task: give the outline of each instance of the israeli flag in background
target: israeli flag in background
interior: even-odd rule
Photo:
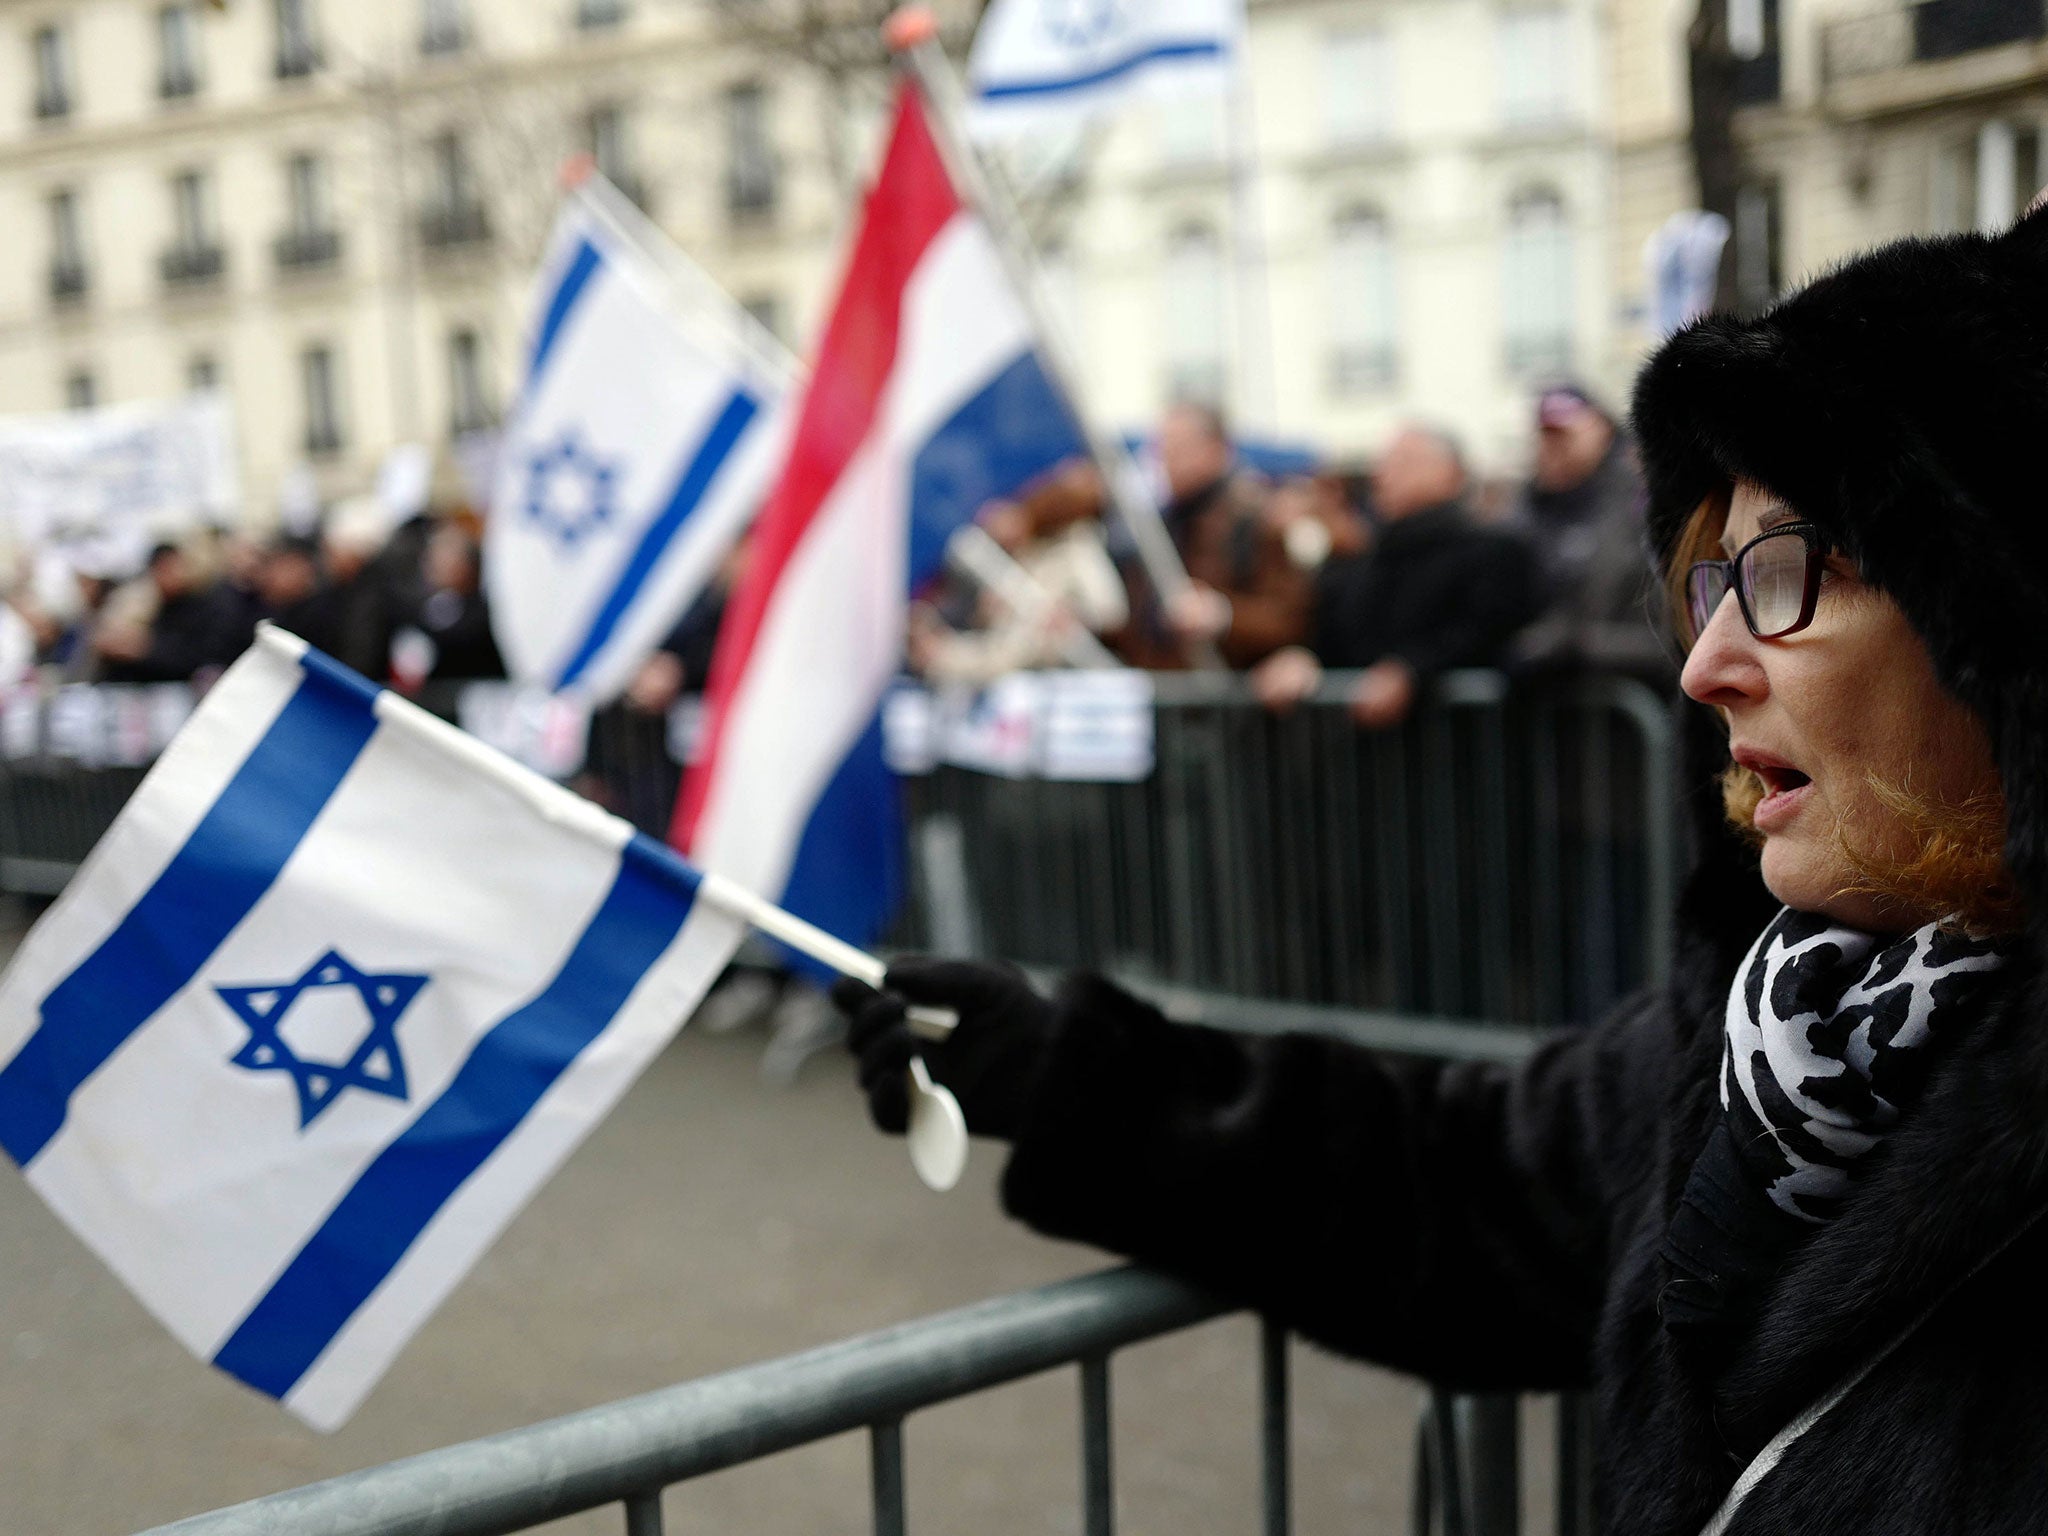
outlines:
[[[721,295],[723,314],[685,307],[676,282],[583,195],[571,195],[558,219],[536,290],[526,377],[501,442],[486,538],[485,579],[495,636],[514,679],[602,704],[617,695],[708,583],[752,516],[776,462],[774,417],[783,384],[740,339],[749,320]]]
[[[992,135],[1071,123],[1116,108],[1136,94],[1166,95],[1226,90],[1243,41],[1243,0],[992,0],[977,30],[968,65],[971,124],[976,133]]]
[[[323,1430],[340,1425],[468,1268],[676,1031],[737,947],[739,924],[695,901],[696,877],[672,852],[269,627],[208,695],[0,981],[0,1141],[44,1199],[186,1346]]]

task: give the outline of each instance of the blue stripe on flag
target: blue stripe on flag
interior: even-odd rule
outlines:
[[[701,502],[759,409],[759,402],[743,391],[735,391],[690,459],[663,509],[647,527],[576,651],[562,669],[555,686],[558,691],[578,681],[612,638],[653,574],[663,555]]]
[[[1151,63],[1206,58],[1223,59],[1227,51],[1222,43],[1211,40],[1159,44],[1138,50],[1095,70],[1076,75],[975,86],[977,99],[985,101],[1047,96],[1088,89],[1111,81]]]
[[[914,460],[911,479],[909,585],[914,593],[941,570],[946,542],[991,499],[1015,494],[1035,477],[1087,449],[1065,402],[1047,379],[1036,352],[1028,349],[967,402],[929,438]]]
[[[781,900],[786,909],[853,944],[867,944],[879,935],[895,913],[905,891],[905,859],[901,787],[886,763],[880,707],[864,732],[839,765],[815,805],[798,844]],[[835,975],[820,963],[786,950],[790,964],[826,983]]]
[[[301,684],[164,871],[90,956],[53,988],[41,1004],[39,1026],[0,1073],[0,1145],[24,1168],[62,1128],[72,1095],[194,976],[269,889],[376,729],[375,687],[318,653],[308,651]]]
[[[602,263],[602,255],[587,237],[581,240],[561,280],[551,297],[536,338],[528,373],[528,384],[540,374],[571,312],[591,278]]]
[[[674,941],[693,903],[695,875],[672,854],[640,836],[624,847],[615,883],[556,975],[536,997],[501,1020],[479,1039],[445,1091],[372,1161],[214,1357],[214,1363],[260,1391],[281,1399],[292,1389],[465,1181],[496,1152],[579,1055],[608,1027],[641,979]]]

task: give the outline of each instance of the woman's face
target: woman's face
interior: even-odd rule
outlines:
[[[1687,695],[1723,713],[1734,761],[1755,771],[1768,790],[1753,819],[1762,839],[1762,875],[1772,894],[1788,905],[1871,931],[1904,931],[1946,914],[1904,910],[1888,899],[1844,891],[1858,880],[1842,842],[1884,861],[1911,859],[1914,830],[1871,788],[1871,779],[1910,787],[1918,797],[1956,804],[1999,788],[1987,737],[1976,717],[1939,685],[1923,643],[1890,597],[1863,583],[1847,560],[1830,554],[1812,624],[1802,631],[1770,641],[1752,637],[1731,589],[1690,651],[1681,682]],[[1799,518],[1760,487],[1740,484],[1734,492],[1722,542],[1728,556],[1764,530]]]

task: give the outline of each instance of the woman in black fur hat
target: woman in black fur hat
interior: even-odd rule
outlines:
[[[1098,978],[1076,977],[1049,1003],[1002,967],[923,961],[894,966],[887,993],[848,992],[864,1080],[878,1123],[903,1126],[904,998],[959,1008],[960,1028],[927,1056],[978,1132],[1013,1141],[1003,1199],[1031,1225],[1157,1263],[1265,1311],[1328,1346],[1466,1389],[1595,1389],[1603,1529],[1630,1534],[2030,1532],[2048,1527],[2048,996],[2041,973],[2048,928],[2048,467],[2048,213],[1999,235],[1902,242],[1852,261],[1756,319],[1708,318],[1674,337],[1645,368],[1634,401],[1658,547],[1687,622],[1688,762],[1698,849],[1680,909],[1676,975],[1518,1068],[1396,1061],[1326,1037],[1249,1038],[1176,1024]]]

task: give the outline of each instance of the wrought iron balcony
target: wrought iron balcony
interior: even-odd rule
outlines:
[[[280,269],[293,272],[306,271],[330,267],[338,262],[341,248],[341,234],[334,229],[289,229],[277,236],[273,243],[274,260]]]
[[[37,118],[45,121],[63,119],[70,115],[72,105],[69,93],[62,89],[46,88],[38,92],[34,104],[34,113]]]
[[[197,287],[219,282],[225,271],[225,251],[219,244],[201,245],[179,244],[164,250],[159,257],[159,269],[163,282],[172,287]]]
[[[422,210],[419,216],[419,238],[423,246],[432,251],[448,251],[487,244],[492,233],[486,209],[479,202],[463,205],[436,205]]]
[[[308,38],[288,36],[280,39],[274,67],[278,79],[302,78],[312,75],[322,66],[319,47]]]
[[[1838,80],[1952,58],[1971,52],[2048,37],[2048,17],[2041,0],[1925,0],[1899,9],[1843,19],[1827,25],[1823,34],[1823,68],[1827,80]]]
[[[89,269],[80,261],[60,261],[52,264],[49,274],[49,293],[54,304],[65,305],[77,303],[86,297],[90,288]]]

